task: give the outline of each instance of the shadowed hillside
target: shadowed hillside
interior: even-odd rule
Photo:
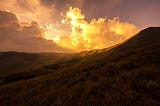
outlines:
[[[154,44],[160,43],[160,27],[150,27],[148,28],[144,30],[143,30],[135,36],[130,39],[127,41],[123,43],[119,46],[115,48],[112,50],[110,51],[115,53],[117,52],[121,52],[134,49],[139,48],[146,46],[148,46]]]
[[[0,69],[1,73],[0,80],[1,78],[0,87],[0,105],[40,105],[51,105],[58,104],[71,105],[76,104],[87,105],[91,104],[96,105],[151,105],[160,105],[160,27],[151,27],[142,31],[132,38],[125,42],[117,46],[100,50],[95,50],[86,52],[82,52],[75,54],[32,54],[12,52],[0,54],[0,63],[1,61]]]

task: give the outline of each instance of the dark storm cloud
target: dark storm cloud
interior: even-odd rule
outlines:
[[[16,16],[16,15],[6,12],[2,11],[0,11],[0,27],[4,27],[10,25],[11,23],[18,22],[18,20]]]
[[[0,51],[15,51],[32,52],[51,52],[60,51],[64,51],[66,50],[62,48],[55,44],[54,45],[52,41],[49,41],[43,38],[44,34],[44,30],[40,28],[40,27],[36,22],[32,22],[31,24],[19,22],[19,21],[13,13],[8,12],[4,11],[0,11],[0,22],[3,24],[0,24],[0,43],[1,41],[0,47]]]

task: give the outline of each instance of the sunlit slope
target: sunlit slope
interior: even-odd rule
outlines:
[[[160,34],[160,28],[148,28],[142,31],[131,39],[117,46],[100,50],[96,50],[87,52],[82,52],[75,54],[65,55],[64,57],[53,62],[44,63],[39,70],[42,68],[52,71],[52,73],[47,74],[24,80],[18,80],[13,82],[3,83],[0,86],[0,105],[7,105],[11,104],[15,105],[19,104],[26,105],[49,105],[59,103],[67,105],[76,104],[81,104],[86,105],[92,103],[92,104],[107,105],[160,105],[160,54],[160,44],[159,40]]]
[[[100,53],[115,54],[119,54],[123,52],[128,51],[139,48],[146,46],[148,46],[154,44],[160,43],[160,27],[150,27],[141,31],[136,35],[129,39],[119,44],[109,47],[110,48],[96,50],[88,51],[81,52],[79,53],[83,56],[84,55],[88,55]]]
[[[110,51],[116,52],[114,53],[119,52],[127,51],[137,48],[139,48],[147,46],[154,44],[160,43],[160,27],[150,27],[148,28],[143,30],[135,36],[130,39],[119,46],[115,48],[112,50]]]

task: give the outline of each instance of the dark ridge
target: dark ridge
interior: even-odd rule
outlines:
[[[150,27],[148,28],[147,28],[141,31],[136,35],[127,41],[114,48],[110,51],[110,53],[114,53],[128,51],[134,49],[143,47],[155,44],[160,43],[160,27]]]

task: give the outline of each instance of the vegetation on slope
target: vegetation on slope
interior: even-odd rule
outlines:
[[[76,54],[68,54],[61,56],[54,61],[46,62],[40,65],[37,69],[41,70],[42,69],[52,71],[49,73],[44,75],[40,75],[35,77],[24,80],[18,80],[13,82],[3,83],[0,86],[0,105],[42,105],[60,104],[69,105],[76,104],[87,105],[91,104],[104,105],[160,105],[160,43],[159,41],[160,31],[156,32],[155,29],[159,30],[160,28],[151,28],[141,32],[136,36],[130,40],[124,43],[117,47],[107,50],[105,49],[100,51],[83,52]],[[141,42],[137,41],[139,45],[135,45],[134,40],[138,39],[144,39],[146,43]],[[149,39],[145,37],[153,36]],[[150,39],[153,37],[158,37],[155,39]],[[147,34],[143,35],[144,34],[147,30]],[[5,74],[5,78],[8,76]],[[137,37],[140,36],[141,38]],[[56,67],[54,66],[59,65]]]

